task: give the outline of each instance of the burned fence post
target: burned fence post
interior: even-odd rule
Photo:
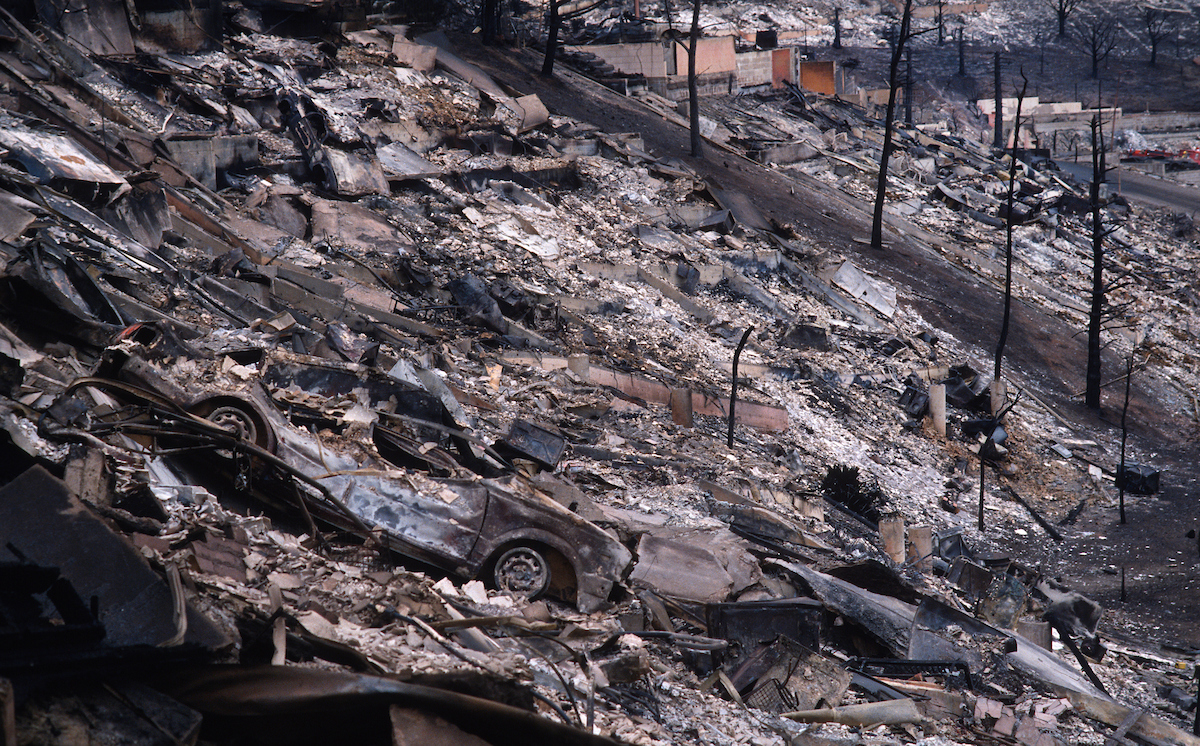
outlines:
[[[908,536],[910,543],[908,561],[914,568],[922,572],[932,571],[933,561],[933,540],[932,527],[928,525],[919,525],[908,528]]]
[[[947,425],[946,414],[946,384],[939,383],[929,385],[929,408],[934,430],[940,436],[945,438]]]
[[[677,426],[689,428],[693,427],[693,394],[690,388],[672,388],[670,392],[670,404],[672,420]]]
[[[1104,257],[1104,240],[1108,233],[1103,226],[1103,205],[1101,197],[1101,185],[1108,170],[1105,163],[1105,145],[1101,120],[1098,114],[1093,117],[1090,125],[1092,154],[1092,181],[1089,194],[1089,207],[1092,213],[1092,278],[1087,331],[1088,347],[1086,375],[1085,404],[1089,409],[1099,410],[1101,406],[1102,348],[1101,338],[1106,295],[1103,277]]]
[[[879,522],[879,533],[885,554],[897,564],[903,563],[905,558],[905,522],[903,517],[898,515],[892,515],[881,518]]]
[[[991,414],[999,421],[1002,413],[1005,409],[1007,394],[1007,388],[1005,382],[1001,379],[994,379],[989,387]]]
[[[727,447],[732,448],[733,444],[735,420],[735,411],[738,381],[738,368],[741,353],[754,327],[750,325],[744,332],[735,350],[732,363],[732,375],[731,390],[729,404],[727,442]]]
[[[1033,642],[1040,647],[1046,650],[1052,650],[1052,635],[1051,626],[1049,622],[1043,620],[1019,619],[1017,625],[1017,633]]]

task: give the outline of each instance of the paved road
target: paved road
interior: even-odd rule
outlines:
[[[1151,176],[1128,169],[1122,169],[1109,173],[1106,181],[1117,188],[1126,198],[1155,206],[1167,207],[1174,210],[1192,213],[1200,210],[1200,188],[1181,184],[1165,179]],[[1075,163],[1071,160],[1056,161],[1062,170],[1071,173],[1079,180],[1090,183],[1092,171],[1090,163]]]

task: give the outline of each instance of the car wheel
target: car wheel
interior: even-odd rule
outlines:
[[[205,418],[234,435],[247,442],[256,443],[258,439],[258,430],[251,416],[244,409],[234,406],[227,405],[215,407]]]
[[[267,423],[251,404],[235,397],[217,396],[194,405],[189,409],[192,414],[207,420],[246,442],[256,445],[268,451],[273,451],[273,435]]]
[[[494,583],[498,590],[507,591],[531,599],[538,597],[549,587],[551,576],[550,566],[545,556],[538,551],[529,547],[522,546],[510,549],[502,554],[495,564],[493,574]]]

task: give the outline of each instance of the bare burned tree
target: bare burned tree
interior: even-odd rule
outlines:
[[[938,45],[940,46],[944,45],[945,41],[944,12],[945,4],[945,0],[938,0],[937,7],[937,15]]]
[[[560,11],[566,0],[549,0],[549,15],[547,25],[547,35],[544,59],[541,71],[542,76],[552,76],[558,44],[558,38],[563,19]]]
[[[493,44],[500,34],[502,11],[502,0],[483,0],[481,8],[481,42],[486,45]]]
[[[840,16],[841,6],[835,6],[834,11],[834,38],[832,46],[833,49],[842,49],[841,32],[841,21]]]
[[[559,41],[558,37],[564,22],[587,13],[601,4],[604,0],[548,0],[547,38],[545,48],[545,54],[541,74],[545,76],[552,76]]]
[[[899,69],[906,43],[912,35],[910,31],[913,0],[905,0],[900,26],[896,35],[889,67],[889,92],[885,120],[885,129],[879,168],[873,216],[871,246],[875,249],[882,249],[882,234],[883,211],[886,194],[888,165],[892,146],[896,94],[900,84]]]
[[[1108,234],[1103,225],[1103,202],[1101,198],[1101,186],[1107,173],[1103,127],[1098,113],[1091,121],[1091,138],[1093,171],[1090,192],[1090,208],[1092,212],[1092,284],[1089,313],[1087,367],[1085,377],[1085,404],[1090,408],[1099,410],[1101,406],[1102,345],[1101,334],[1105,318],[1107,289],[1104,280],[1104,240]]]
[[[1067,36],[1067,24],[1071,16],[1074,12],[1085,0],[1044,0],[1044,4],[1055,12],[1058,23],[1058,36],[1061,38]]]
[[[1100,66],[1117,46],[1119,27],[1115,19],[1109,16],[1097,16],[1084,19],[1075,24],[1073,35],[1078,46],[1090,57],[1091,65],[1091,78],[1098,78]]]
[[[698,94],[698,85],[696,72],[697,50],[700,33],[700,8],[701,0],[693,0],[693,9],[688,48],[688,85],[689,107],[690,143],[690,153],[692,157],[700,157],[702,153],[702,139],[700,130]]]
[[[1119,491],[1119,516],[1121,525],[1126,523],[1125,499],[1126,473],[1126,456],[1128,429],[1127,418],[1131,394],[1131,383],[1135,367],[1134,362],[1138,348],[1142,341],[1142,334],[1138,333],[1135,337],[1132,347],[1129,353],[1125,378],[1125,387],[1124,400],[1121,419],[1121,430],[1122,434],[1119,466],[1116,481]]]
[[[1150,66],[1156,66],[1158,46],[1173,33],[1174,29],[1167,12],[1159,8],[1148,7],[1144,10],[1142,19],[1150,47],[1151,53],[1149,62]]]
[[[1011,314],[1013,250],[1014,227],[1016,223],[1015,201],[1018,165],[1017,151],[1021,122],[1022,105],[1027,93],[1028,79],[1021,70],[1022,86],[1017,95],[1015,118],[1013,124],[1013,143],[1006,199],[1007,210],[1005,258],[1005,281],[1004,304],[1001,329],[995,353],[993,381],[1001,381],[1002,362],[1009,331]],[[1002,116],[998,110],[997,117]]]
[[[964,27],[961,23],[957,29],[958,35],[958,77],[966,77],[965,54]]]

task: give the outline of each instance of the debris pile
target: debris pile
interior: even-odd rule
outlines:
[[[613,133],[549,112],[536,95],[504,88],[456,54],[446,36],[357,18],[327,3],[226,3],[223,32],[192,5],[197,36],[164,37],[165,14],[147,7],[139,28],[121,3],[91,2],[65,14],[0,15],[0,340],[3,485],[0,489],[0,744],[18,743],[579,743],[1006,743],[1199,742],[1181,728],[1194,703],[1181,662],[1105,641],[1100,605],[991,545],[957,504],[982,457],[1003,477],[1038,469],[1057,432],[1052,411],[997,409],[979,354],[926,324],[890,284],[795,230],[778,230],[755,209],[753,196],[723,188],[682,161],[648,154],[639,133]],[[952,255],[987,276],[997,264],[983,255],[1001,161],[946,138],[913,138],[905,165],[921,219],[967,244]],[[1047,244],[1071,274],[1082,224],[1047,207],[1074,189],[1051,173],[1025,169],[1021,242]],[[844,131],[867,127],[866,117],[827,100],[786,121],[826,161],[869,171],[869,148],[852,155]],[[1054,531],[1011,486],[989,492],[993,523],[1018,531]],[[1165,271],[1131,271],[1167,313],[1195,315]],[[930,387],[945,391],[951,437],[933,436]],[[286,32],[291,11],[323,29],[319,43]],[[1151,333],[1163,367],[1192,358]],[[1119,242],[1116,263],[1138,260],[1132,241]],[[733,120],[731,144],[756,150]],[[1154,471],[1129,471],[1149,491]]]

